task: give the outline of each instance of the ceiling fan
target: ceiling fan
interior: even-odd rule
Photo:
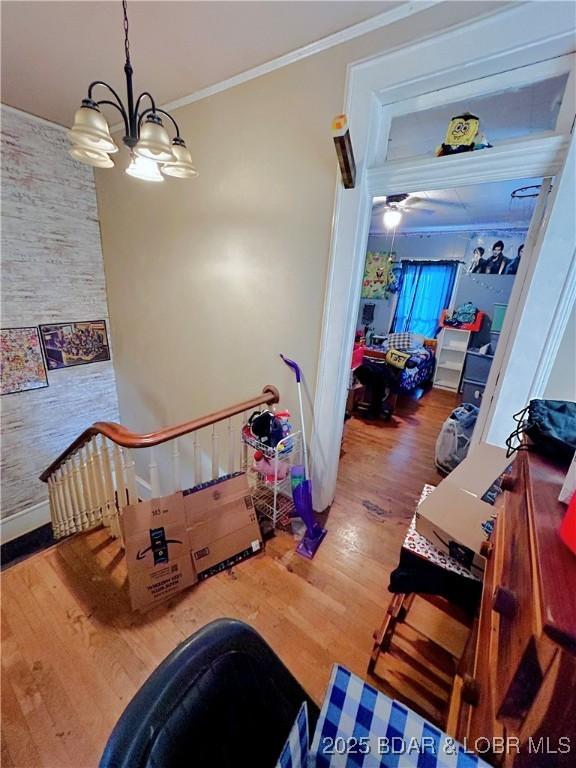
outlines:
[[[417,196],[416,194],[404,193],[399,194],[375,197],[373,200],[373,208],[372,215],[377,216],[383,213],[384,226],[388,229],[393,229],[398,226],[404,213],[418,212],[430,215],[436,212],[435,208],[440,206],[449,207],[459,207],[461,203],[444,200],[440,198],[433,199],[429,195],[425,198]],[[436,207],[424,207],[429,203]]]

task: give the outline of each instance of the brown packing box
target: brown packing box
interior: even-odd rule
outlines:
[[[131,505],[124,509],[122,515],[122,528],[124,537],[130,597],[133,609],[147,609],[169,597],[196,583],[198,579],[189,554],[189,543],[186,528],[183,496],[180,491],[171,495]]]
[[[506,450],[489,444],[480,444],[471,448],[467,456],[418,506],[416,514],[416,530],[443,552],[454,557],[477,574],[484,570],[485,558],[480,554],[482,545],[488,538],[481,525],[492,517],[495,511],[493,506],[480,499],[514,460],[506,457]]]
[[[192,562],[200,580],[205,578],[248,557],[262,549],[262,539],[245,474],[184,495],[185,512]]]

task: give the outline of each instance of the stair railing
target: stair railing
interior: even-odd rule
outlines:
[[[39,478],[47,483],[54,536],[57,539],[102,525],[108,528],[112,536],[121,538],[120,515],[123,508],[138,501],[145,493],[152,498],[206,482],[227,474],[247,468],[247,450],[240,438],[241,427],[254,408],[279,403],[279,392],[273,385],[267,385],[259,395],[197,419],[147,434],[135,434],[122,425],[110,422],[97,422],[82,432],[50,465]],[[148,453],[148,482],[136,476],[135,451]]]

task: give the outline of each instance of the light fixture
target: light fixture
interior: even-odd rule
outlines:
[[[175,156],[176,160],[163,164],[162,169],[162,174],[180,178],[191,178],[198,175],[198,172],[193,165],[191,155],[184,142],[181,138],[175,138],[172,143],[172,150]]]
[[[390,208],[385,210],[383,217],[383,222],[386,229],[395,229],[399,224],[402,218],[402,212],[395,208]]]
[[[134,100],[128,31],[127,1],[122,1],[125,37],[125,71],[127,96],[127,109],[115,90],[102,80],[93,81],[88,88],[88,93],[75,115],[74,124],[68,134],[72,144],[70,155],[75,159],[95,167],[106,168],[115,165],[109,155],[117,152],[118,148],[111,136],[109,126],[101,110],[104,105],[113,107],[121,114],[125,130],[123,142],[131,151],[132,159],[125,173],[137,178],[156,182],[164,180],[160,170],[166,175],[178,178],[192,178],[198,174],[192,163],[191,155],[180,135],[178,124],[169,113],[157,107],[154,98],[145,90]],[[113,99],[94,100],[93,93],[96,87],[105,87],[112,95]],[[176,135],[172,140],[162,121],[161,115],[170,120]],[[146,99],[151,105],[145,109],[140,108]]]
[[[165,181],[159,170],[158,165],[155,161],[143,156],[133,155],[131,162],[126,171],[126,173],[136,178],[147,181],[160,182]]]

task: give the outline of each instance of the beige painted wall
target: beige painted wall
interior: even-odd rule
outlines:
[[[343,107],[347,63],[402,45],[498,7],[493,3],[451,2],[178,110],[176,115],[201,175],[194,181],[174,180],[155,185],[131,179],[123,173],[128,153],[121,151],[114,171],[96,171],[96,178],[115,353],[121,420],[134,429],[149,429],[188,419],[254,394],[266,383],[278,384],[287,407],[295,408],[293,379],[278,359],[279,351],[293,357],[303,366],[310,398],[314,398],[337,169],[329,122]]]

